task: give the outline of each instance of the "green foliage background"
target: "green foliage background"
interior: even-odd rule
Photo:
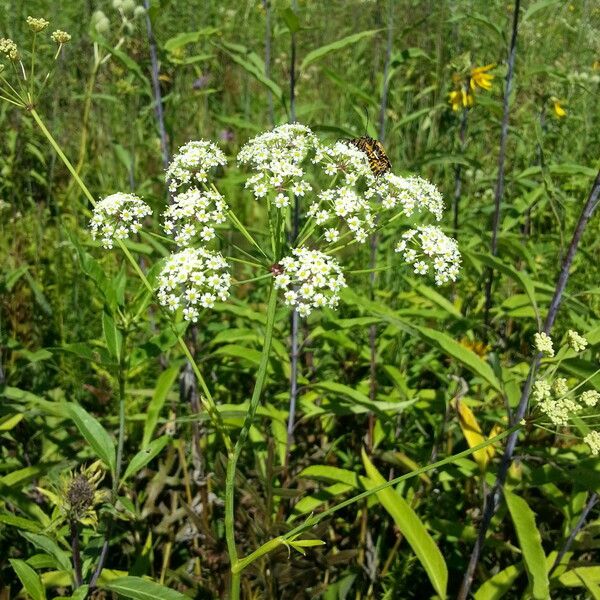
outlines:
[[[506,428],[506,405],[515,407],[531,355],[531,342],[551,298],[561,261],[600,164],[600,7],[590,0],[523,2],[510,116],[505,192],[490,326],[484,324],[484,287],[497,168],[503,88],[512,6],[505,1],[362,1],[297,2],[297,66],[296,116],[326,140],[369,133],[378,138],[389,17],[394,25],[383,141],[396,173],[416,173],[433,181],[447,198],[446,230],[452,234],[452,204],[458,172],[462,180],[456,233],[464,260],[459,283],[442,290],[391,269],[378,274],[372,299],[367,275],[354,276],[340,312],[312,316],[303,332],[298,423],[289,461],[285,451],[289,374],[289,313],[280,308],[265,397],[238,475],[236,525],[242,555],[291,528],[290,521],[369,487],[380,476],[387,479],[468,447],[454,406],[457,397],[472,410],[485,434]],[[115,253],[102,252],[85,231],[90,208],[28,115],[0,102],[0,384],[0,549],[0,597],[16,597],[28,565],[12,568],[7,558],[24,560],[41,575],[50,597],[70,594],[64,562],[70,563],[69,530],[40,488],[58,490],[65,472],[93,462],[100,453],[64,406],[77,402],[98,419],[112,440],[118,427],[114,354],[107,331],[112,319],[135,313],[139,285]],[[150,461],[130,477],[116,508],[108,566],[113,576],[145,576],[196,598],[224,597],[229,569],[223,538],[224,449],[187,392],[185,362],[161,314],[151,307],[128,331],[126,460],[153,440],[161,439]],[[121,17],[109,2],[58,2],[2,0],[0,34],[26,45],[25,16],[44,16],[72,36],[36,109],[97,198],[119,190],[142,194],[159,215],[166,198],[145,19],[139,17],[123,29]],[[448,571],[447,596],[456,594],[476,534],[483,492],[493,483],[499,452],[485,465],[471,457],[400,484],[390,499],[379,496],[345,509],[320,524],[310,535],[326,541],[303,556],[282,548],[258,560],[244,573],[243,598],[424,598],[434,594],[433,580],[394,511],[401,500],[415,511],[417,523],[439,546]],[[290,27],[296,25],[288,2],[272,1],[271,78],[264,81],[265,8],[260,1],[163,2],[153,2],[150,14],[159,54],[166,126],[171,153],[190,139],[216,139],[231,158],[250,136],[289,119]],[[541,583],[590,496],[599,486],[599,462],[578,439],[529,426],[521,437],[506,507],[500,509],[476,576],[476,599],[546,597]],[[261,284],[247,284],[185,335],[234,433],[251,392],[261,346],[265,293]],[[561,373],[576,382],[594,373],[598,362],[598,219],[596,215],[583,236],[554,333],[558,340],[569,327],[585,332],[592,348],[581,358],[564,360]],[[600,598],[599,522],[597,508],[549,583],[553,598]],[[497,63],[492,91],[478,93],[468,118],[465,148],[459,141],[461,114],[452,111],[447,101],[457,69]],[[233,166],[220,174],[218,185],[242,221],[264,229],[264,217]],[[145,270],[165,254],[165,248],[148,237],[131,246]],[[81,546],[88,569],[101,549],[103,518],[95,531],[87,527]],[[377,325],[377,397],[369,398],[369,326]],[[100,8],[110,20],[110,29],[100,34],[91,27],[92,13]],[[378,264],[391,264],[394,239],[381,238]],[[320,56],[312,51],[360,32],[371,32]],[[367,461],[360,459],[371,413],[376,416]],[[368,269],[369,248],[351,256],[356,269]],[[553,110],[556,97],[568,113],[560,119]],[[94,42],[107,61],[94,65]],[[532,573],[531,556],[548,560],[548,569],[536,562]],[[540,539],[531,549],[522,539]],[[24,531],[53,541],[47,545]],[[600,390],[599,375],[589,383]]]

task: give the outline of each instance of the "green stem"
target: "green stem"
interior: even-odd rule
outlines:
[[[81,179],[71,163],[70,162],[43,122],[35,109],[31,109],[30,113],[45,136],[60,158],[67,168],[82,191],[91,204],[95,206],[96,202],[87,187]]]
[[[121,356],[117,373],[119,392],[119,423],[117,445],[116,465],[113,483],[112,494],[112,498],[113,504],[116,503],[117,494],[119,486],[122,468],[124,442],[125,434],[125,363],[126,337],[124,333],[121,348]]]
[[[236,468],[241,452],[248,437],[250,428],[254,420],[260,401],[266,378],[275,322],[275,316],[277,297],[277,292],[271,283],[269,294],[263,347],[254,389],[242,427],[233,452],[230,452],[227,467],[225,495],[225,527],[227,547],[231,565],[232,575],[236,573],[238,561],[235,540],[234,492]],[[239,576],[237,580],[237,593],[235,587],[236,578],[232,576],[230,599],[235,599],[239,597]]]
[[[229,600],[239,600],[240,596],[240,586],[241,580],[240,573],[232,571],[231,576],[230,587]]]
[[[231,568],[240,572],[260,557],[281,545],[286,543],[289,539],[297,537],[301,533],[311,528],[330,515],[348,506],[360,501],[389,487],[394,486],[401,482],[434,470],[468,456],[507,437],[522,426],[518,424],[503,432],[471,448],[410,472],[365,491],[334,506],[308,519],[302,524],[283,535],[268,541],[246,557],[238,560]]]

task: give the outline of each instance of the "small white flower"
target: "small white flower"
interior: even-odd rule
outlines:
[[[275,287],[285,290],[283,296],[286,304],[296,309],[301,317],[307,317],[313,309],[327,306],[335,309],[340,299],[337,292],[347,285],[338,262],[331,257],[319,251],[302,248],[297,248],[292,251],[292,256],[286,257],[279,262],[283,273],[275,277]]]
[[[441,285],[450,281],[455,281],[460,267],[460,255],[456,241],[445,235],[437,226],[422,226],[409,230],[402,235],[402,239],[396,246],[395,251],[401,255],[406,263],[413,265],[414,272],[418,274],[425,274],[429,272],[429,267],[433,267],[435,284]]]
[[[139,231],[142,226],[141,219],[152,214],[150,207],[136,195],[118,192],[109,196],[98,202],[94,208],[90,224],[91,234],[94,239],[100,238],[104,248],[112,248],[115,239],[122,240]]]
[[[226,219],[225,213],[227,206],[223,198],[218,192],[210,190],[204,192],[194,187],[185,192],[175,195],[172,204],[163,212],[164,222],[163,229],[167,235],[172,236],[177,244],[181,246],[188,246],[194,243],[199,236],[205,243],[215,238],[215,226],[223,223]]]
[[[278,193],[274,200],[274,205],[279,209],[289,206],[290,202],[289,203],[289,198],[286,194],[282,193]]]
[[[402,177],[388,172],[372,181],[372,190],[382,198],[382,206],[386,209],[391,209],[398,206],[405,216],[410,217],[415,212],[429,211],[439,221],[442,217],[444,206],[443,198],[435,185],[419,177]]]
[[[158,279],[158,298],[160,303],[173,312],[182,307],[183,319],[195,322],[199,316],[198,305],[204,308],[212,308],[217,300],[225,301],[228,297],[231,284],[231,276],[227,271],[228,265],[222,255],[202,248],[187,248],[169,257]]]
[[[302,196],[312,189],[309,183],[302,179],[305,174],[302,164],[312,154],[318,146],[317,138],[308,127],[295,123],[279,126],[252,139],[243,146],[237,157],[238,162],[250,165],[257,173],[249,179],[247,186],[253,188],[255,197],[260,198],[266,196],[268,192],[272,190],[277,192],[290,191],[298,196]],[[286,206],[279,202],[279,208]]]
[[[217,166],[224,166],[227,161],[223,152],[212,142],[205,140],[191,141],[180,148],[167,169],[166,176],[169,186],[170,191],[174,193],[180,186],[195,183],[203,183],[207,182],[209,172]]]
[[[334,228],[330,228],[326,230],[325,229],[324,235],[325,239],[327,242],[332,243],[338,241],[340,234],[338,230]]]

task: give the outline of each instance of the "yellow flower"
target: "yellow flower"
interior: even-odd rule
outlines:
[[[592,70],[600,70],[600,60],[596,60],[592,65]]]
[[[561,118],[565,117],[567,113],[566,111],[561,104],[560,100],[556,98],[552,98],[554,112],[557,118]]]
[[[479,87],[486,90],[490,90],[492,87],[492,83],[491,83],[495,76],[487,72],[495,67],[495,64],[489,64],[484,66],[472,68],[470,75],[470,87],[474,92]]]
[[[474,96],[470,91],[466,91],[461,89],[462,90],[455,90],[449,93],[449,102],[451,105],[453,111],[457,111],[461,108],[468,108],[473,106],[474,102]]]

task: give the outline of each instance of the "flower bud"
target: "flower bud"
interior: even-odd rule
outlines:
[[[46,29],[50,22],[45,19],[41,18],[35,18],[28,15],[26,21],[31,31],[35,33],[38,33]]]
[[[71,39],[71,35],[61,30],[55,30],[51,35],[52,40],[61,45],[64,44],[68,43]]]

